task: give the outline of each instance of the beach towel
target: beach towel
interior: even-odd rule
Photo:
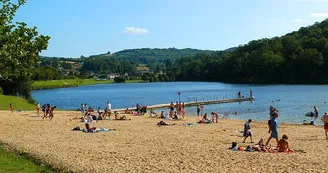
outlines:
[[[193,126],[196,126],[196,124],[190,123],[186,123],[182,125],[186,126],[191,127]]]
[[[115,129],[111,129],[99,128],[101,129],[96,131],[99,132],[113,132],[117,130]]]

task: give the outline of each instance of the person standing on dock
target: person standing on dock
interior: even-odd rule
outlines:
[[[238,98],[241,98],[241,92],[239,91],[237,95],[238,95]]]
[[[250,98],[253,98],[253,92],[254,91],[250,90]]]

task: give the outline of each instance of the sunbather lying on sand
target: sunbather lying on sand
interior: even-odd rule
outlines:
[[[114,111],[115,116],[115,120],[130,120],[132,119],[127,119],[126,115],[120,116],[120,113],[116,111]]]
[[[233,146],[228,148],[231,149],[235,151],[239,150],[244,151],[257,151],[271,153],[285,152],[288,153],[294,153],[294,151],[290,149],[287,150],[286,147],[286,141],[283,142],[282,140],[287,140],[283,137],[285,139],[281,139],[281,146],[279,148],[269,147],[264,144],[263,139],[262,139],[255,145],[250,145],[246,147],[246,149],[242,147],[238,147],[237,144],[238,143],[233,142],[232,145]]]
[[[116,131],[116,129],[108,129],[102,128],[90,127],[88,123],[86,123],[85,125],[86,129],[85,127],[85,132],[90,133],[94,133],[104,131]]]
[[[133,111],[131,111],[127,108],[126,107],[125,114],[133,114]]]
[[[161,121],[156,124],[159,126],[168,126],[177,125],[175,123],[171,124],[165,122],[165,121]]]
[[[208,119],[207,114],[206,112],[203,116],[203,118],[196,123],[203,124],[211,123],[212,122]]]

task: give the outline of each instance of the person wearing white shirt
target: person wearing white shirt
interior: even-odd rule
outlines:
[[[111,111],[111,105],[109,101],[107,102],[106,111],[106,115],[104,116],[108,116],[110,119]]]

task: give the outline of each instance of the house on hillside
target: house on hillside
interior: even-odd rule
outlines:
[[[138,72],[142,74],[141,75],[145,74],[149,74],[154,73],[150,70],[142,70]]]
[[[111,73],[107,74],[107,79],[114,79],[116,77],[120,77],[120,74],[116,73]]]
[[[88,74],[88,75],[92,77],[96,75],[95,74],[93,71],[89,71]]]

